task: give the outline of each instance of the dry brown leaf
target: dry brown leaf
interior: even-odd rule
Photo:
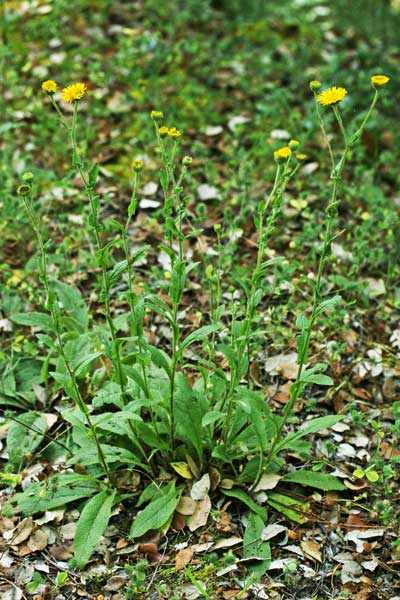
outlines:
[[[48,542],[48,535],[42,530],[38,529],[30,536],[27,542],[27,546],[34,552],[43,550],[47,546]]]
[[[232,519],[230,513],[224,510],[220,510],[216,523],[216,527],[218,531],[223,531],[228,532],[232,530]]]
[[[201,500],[207,495],[210,488],[211,483],[209,474],[207,473],[202,476],[200,480],[193,484],[192,489],[191,487],[190,495],[193,500]]]
[[[106,584],[103,589],[105,590],[103,591],[116,591],[126,584],[128,577],[128,575],[112,575],[108,580]]]
[[[303,551],[308,558],[311,558],[321,563],[322,563],[322,557],[321,553],[320,546],[317,542],[310,540],[305,540],[300,542],[300,545]]]
[[[209,470],[211,486],[211,491],[213,491],[217,488],[221,481],[221,477],[220,472],[216,468],[211,466]]]
[[[287,531],[287,527],[280,525],[276,523],[273,523],[264,528],[261,534],[261,540],[266,541],[271,539],[275,537],[281,533]]]
[[[194,550],[192,546],[190,546],[190,547],[182,549],[178,552],[175,558],[175,562],[176,570],[182,570],[192,559],[194,554]]]
[[[190,531],[194,531],[202,526],[206,525],[211,508],[211,501],[208,495],[198,502],[195,510],[193,514],[189,519],[188,523]]]
[[[213,545],[213,542],[206,542],[204,543],[203,543],[192,545],[192,547],[195,553],[200,553],[208,551]]]
[[[176,531],[180,531],[184,529],[186,525],[186,517],[182,513],[176,512],[175,512],[172,523],[172,528]]]
[[[12,536],[10,540],[10,545],[18,545],[28,539],[32,532],[33,528],[33,521],[32,517],[27,517],[22,520],[15,529]]]
[[[259,482],[254,490],[256,492],[274,489],[278,483],[281,478],[282,477],[274,473],[264,473],[261,478]]]
[[[298,370],[297,357],[297,352],[286,354],[281,354],[272,356],[266,360],[265,365],[265,369],[267,373],[277,373],[283,377],[292,380],[296,378]]]
[[[197,505],[195,500],[188,496],[182,496],[177,506],[176,511],[184,515],[189,516],[193,514],[195,510]]]
[[[400,449],[399,449],[387,442],[383,441],[382,440],[380,447],[380,451],[386,459],[389,459],[398,456],[400,456]]]
[[[212,546],[212,550],[214,550],[231,547],[242,543],[243,540],[242,537],[237,536],[233,536],[229,538],[222,539],[217,542]]]
[[[66,542],[66,544],[62,544],[57,546],[52,546],[49,551],[52,556],[57,560],[65,561],[70,559],[72,557],[73,553],[73,547],[72,543],[67,544]]]
[[[352,541],[356,546],[356,552],[361,553],[368,549],[367,542],[364,541],[375,537],[380,537],[385,534],[385,529],[372,529],[367,530],[355,530],[351,531],[346,534],[344,539],[347,541]]]
[[[351,391],[357,397],[364,400],[370,400],[372,399],[372,395],[371,392],[363,388],[357,388],[353,387]]]
[[[350,514],[346,522],[347,529],[354,529],[358,530],[362,528],[367,528],[369,527],[368,523],[363,520],[359,515],[355,514]]]

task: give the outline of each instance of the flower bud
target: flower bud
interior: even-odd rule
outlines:
[[[390,78],[384,75],[375,75],[370,78],[371,83],[374,88],[374,89],[378,89],[386,85],[390,80]]]
[[[297,153],[295,156],[297,161],[300,162],[302,162],[306,160],[307,156],[306,154],[301,153]]]
[[[300,144],[298,140],[292,139],[291,139],[288,145],[291,150],[296,150]]]
[[[194,159],[190,156],[187,155],[183,157],[182,162],[184,166],[190,166],[192,164],[193,160]]]
[[[144,164],[142,160],[133,160],[132,165],[131,165],[134,172],[138,173],[142,171],[143,169]]]
[[[310,85],[310,89],[313,91],[318,91],[320,88],[322,84],[320,81],[316,80],[312,80],[309,85]]]
[[[152,110],[150,114],[152,119],[155,121],[157,121],[163,119],[163,115],[162,111],[154,110]]]
[[[26,196],[30,194],[31,190],[31,186],[28,184],[21,184],[17,189],[17,194],[20,196]]]
[[[24,172],[22,176],[22,180],[24,181],[28,181],[33,180],[34,176],[33,173],[29,172]]]
[[[163,126],[159,128],[159,133],[160,137],[164,138],[165,137],[168,135],[168,131],[169,131],[168,127],[164,126]]]

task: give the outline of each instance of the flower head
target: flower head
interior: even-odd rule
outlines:
[[[136,159],[132,161],[132,169],[137,173],[141,172],[143,168],[144,164],[142,160],[140,160]]]
[[[150,114],[152,119],[155,120],[159,120],[163,119],[163,112],[161,111],[156,110],[152,110]]]
[[[159,133],[161,137],[165,137],[167,136],[169,131],[168,127],[164,126],[163,126],[159,128]]]
[[[300,153],[296,153],[296,160],[300,162],[304,162],[302,161],[306,160],[307,156],[306,154]]]
[[[64,101],[70,103],[82,99],[87,89],[86,84],[82,83],[76,83],[71,85],[70,85],[63,89],[61,93],[61,96]]]
[[[41,86],[43,91],[47,92],[49,94],[53,94],[57,91],[58,87],[57,83],[53,80],[47,80],[43,82],[42,82]]]
[[[168,136],[175,138],[177,138],[181,136],[181,131],[179,130],[175,127],[168,129]]]
[[[288,145],[291,150],[296,150],[298,147],[300,143],[299,141],[295,139],[291,139]]]
[[[317,101],[324,106],[328,106],[333,105],[341,101],[346,96],[347,92],[346,88],[333,86],[333,87],[327,89],[320,93],[317,97]]]
[[[280,163],[285,161],[290,157],[292,152],[289,146],[284,146],[274,152],[274,156],[276,161]]]
[[[389,82],[390,78],[384,75],[375,75],[370,78],[372,84],[375,88],[384,86],[385,85]]]

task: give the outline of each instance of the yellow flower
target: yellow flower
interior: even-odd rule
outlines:
[[[294,139],[291,139],[289,143],[289,148],[292,150],[296,150],[300,144],[298,140]]]
[[[333,86],[333,87],[327,89],[320,93],[317,97],[317,101],[324,106],[328,106],[333,105],[341,101],[346,96],[347,92],[346,88]]]
[[[41,86],[43,91],[47,92],[49,94],[53,94],[57,91],[58,87],[56,82],[53,80],[47,80],[43,82]]]
[[[163,137],[167,136],[169,131],[168,127],[164,126],[163,126],[159,128],[159,133],[161,137]]]
[[[179,130],[175,127],[168,129],[168,134],[170,137],[177,138],[181,136],[181,131]]]
[[[78,100],[82,99],[87,89],[86,84],[82,83],[77,83],[70,85],[63,89],[61,95],[62,99],[66,102],[71,103]]]
[[[279,162],[282,162],[289,158],[292,152],[288,145],[283,147],[275,151],[274,154],[275,159]]]
[[[139,173],[138,172],[142,171],[144,164],[145,163],[141,160],[133,160],[132,164],[132,168],[135,172]]]
[[[306,160],[307,156],[306,154],[301,153],[297,153],[296,156],[297,161],[302,162],[305,160]]]
[[[384,75],[375,75],[370,78],[372,85],[377,87],[381,87],[385,85],[389,82],[390,78]]]
[[[151,118],[154,120],[158,120],[163,119],[163,115],[162,111],[154,110],[152,110],[150,114],[151,114]]]

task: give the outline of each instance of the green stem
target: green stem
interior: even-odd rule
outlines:
[[[30,200],[30,195],[24,198],[24,203],[38,242],[40,250],[41,258],[40,266],[41,276],[45,289],[47,295],[46,306],[50,313],[53,321],[59,348],[60,354],[64,362],[72,384],[77,405],[84,417],[93,437],[97,450],[99,461],[103,468],[110,483],[112,482],[112,478],[94,426],[91,420],[89,411],[81,395],[76,379],[75,375],[66,357],[58,315],[55,307],[55,301],[54,296],[50,289],[47,272],[47,257],[46,250],[39,224],[33,211]]]
[[[337,120],[344,140],[345,145],[346,149],[348,146],[348,142],[347,135],[341,115],[339,110],[335,103],[332,107],[334,113]]]
[[[279,209],[273,210],[270,216],[265,224],[264,217],[270,204],[277,206],[284,193],[290,177],[297,171],[298,165],[291,173],[289,167],[290,158],[285,164],[283,169],[279,163],[277,166],[273,187],[265,203],[259,207],[258,218],[258,249],[256,266],[252,274],[251,287],[247,300],[244,318],[245,329],[241,337],[237,351],[236,367],[231,374],[231,379],[227,393],[222,403],[221,410],[227,405],[227,415],[224,421],[223,430],[223,436],[225,445],[229,437],[230,425],[232,421],[233,403],[234,394],[241,377],[240,369],[249,341],[256,308],[254,300],[260,278],[262,275],[262,263],[265,255],[268,239],[277,218]]]
[[[136,209],[136,198],[140,177],[139,173],[135,171],[135,176],[127,220],[122,232],[122,236],[125,258],[127,262],[128,284],[130,298],[129,301],[131,320],[131,332],[132,336],[137,336],[139,353],[142,358],[144,351],[142,340],[142,325],[137,318],[134,306],[136,295],[133,288],[134,276],[130,257],[128,241],[128,232],[131,221]],[[151,397],[146,368],[142,360],[140,360],[144,387],[145,397],[150,401]],[[150,415],[155,431],[157,431],[153,408],[149,406]]]
[[[73,165],[77,170],[83,183],[90,206],[92,225],[94,232],[98,252],[101,254],[104,248],[100,237],[99,230],[98,212],[93,189],[89,184],[83,168],[83,162],[80,156],[76,136],[76,130],[79,101],[74,101],[74,109],[71,126],[67,122],[54,99],[51,95],[51,101],[58,115],[63,126],[66,128],[69,135],[73,153],[72,161]],[[102,259],[101,263],[102,281],[102,293],[105,311],[105,316],[110,332],[112,344],[112,354],[111,359],[116,369],[124,403],[126,404],[128,400],[122,363],[116,330],[112,319],[110,301],[110,287],[108,281],[107,267]],[[131,422],[129,422],[129,427],[136,438],[136,446],[147,463],[147,455],[136,435],[135,430]]]
[[[333,168],[331,178],[333,181],[330,203],[326,210],[327,214],[323,239],[323,245],[319,261],[316,282],[313,289],[313,295],[311,307],[311,313],[305,341],[302,347],[302,351],[298,359],[299,366],[295,382],[291,385],[291,393],[289,401],[286,406],[284,412],[283,417],[279,425],[270,449],[266,458],[266,463],[279,449],[278,441],[279,443],[281,433],[292,413],[303,388],[301,384],[301,377],[307,362],[313,328],[315,324],[318,314],[318,307],[323,297],[322,291],[324,266],[330,255],[331,249],[331,242],[336,236],[332,237],[332,226],[337,213],[337,209],[339,202],[338,197],[338,193],[347,159],[351,148],[361,135],[364,128],[370,116],[378,98],[378,92],[376,91],[369,109],[360,127],[350,140],[349,139],[344,127],[343,121],[337,107],[333,106],[334,112],[340,126],[345,143],[345,147],[341,158],[337,166]],[[259,472],[255,485],[258,483],[262,473]]]
[[[357,142],[361,135],[368,121],[377,102],[379,96],[379,92],[376,88],[375,93],[370,106],[359,128],[352,137],[350,144],[351,145],[352,145]]]
[[[331,145],[330,144],[328,136],[326,132],[324,122],[321,113],[319,104],[317,100],[317,95],[315,91],[314,93],[315,105],[316,109],[317,117],[322,134],[328,149],[332,170],[335,166],[335,162]]]

